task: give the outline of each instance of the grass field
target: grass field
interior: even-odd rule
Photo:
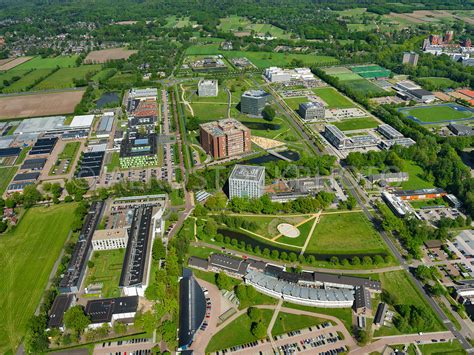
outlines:
[[[224,349],[237,345],[243,344],[258,340],[250,331],[252,320],[245,314],[243,314],[213,336],[210,341],[206,349],[206,353]],[[262,310],[262,321],[267,327],[271,319],[273,312],[272,310]]]
[[[458,340],[455,340],[451,342],[441,343],[429,344],[419,345],[420,350],[423,355],[461,355],[466,354],[466,352],[461,345]]]
[[[91,261],[95,264],[92,268],[89,268],[85,284],[86,286],[95,283],[103,283],[102,296],[103,298],[112,297],[119,297],[121,292],[119,288],[119,284],[122,266],[125,255],[125,249],[115,249],[117,250],[98,251],[94,251]]]
[[[300,315],[288,313],[280,312],[271,331],[273,336],[278,335],[292,331],[302,329],[320,324],[325,322],[327,320],[321,318],[313,317],[305,315]]]
[[[15,80],[20,79],[27,73],[28,73],[28,70],[8,70],[10,71],[0,73],[0,89],[7,89],[12,85],[13,78],[15,78]]]
[[[306,250],[308,252],[327,254],[360,253],[381,253],[386,252],[385,246],[379,235],[371,224],[367,219],[362,212],[356,212],[352,213],[343,213],[322,215],[318,224],[317,224]]]
[[[330,75],[339,79],[339,81],[346,81],[361,80],[362,78],[361,76],[355,73],[349,72],[351,73],[338,73],[332,74]]]
[[[356,106],[350,100],[341,94],[333,88],[317,88],[312,91],[324,101],[326,102],[329,108],[350,108]]]
[[[357,80],[346,80],[341,84],[348,88],[353,92],[363,95],[373,96],[384,95],[389,95],[390,93],[384,90],[378,86],[367,80],[362,78]]]
[[[76,155],[79,148],[81,144],[80,142],[68,142],[64,147],[63,151],[59,154],[59,158],[62,159],[73,159]]]
[[[424,87],[429,90],[439,90],[451,88],[455,89],[456,88],[460,87],[462,84],[452,80],[448,78],[440,77],[421,77],[423,78],[418,78],[416,79],[417,83],[418,83]]]
[[[429,106],[417,107],[406,109],[399,110],[403,113],[408,116],[412,116],[417,120],[423,123],[432,123],[455,120],[464,119],[474,117],[474,112],[464,109],[458,110],[449,105],[440,105],[436,106]]]
[[[38,69],[34,70],[21,78],[21,79],[15,82],[7,88],[4,88],[3,91],[5,93],[10,93],[19,92],[27,90],[31,86],[32,86],[39,80],[45,77],[51,73],[53,69]]]
[[[376,128],[379,124],[377,121],[372,118],[368,117],[363,117],[365,118],[361,118],[345,119],[339,122],[335,122],[334,125],[343,131],[357,130],[362,129],[367,129]]]
[[[283,307],[285,307],[302,310],[310,312],[318,313],[336,317],[337,318],[342,321],[349,332],[352,333],[352,310],[349,308],[323,308],[313,307],[295,304],[287,302],[283,302]]]
[[[14,70],[31,69],[53,69],[57,67],[63,68],[67,67],[71,67],[75,66],[78,56],[61,56],[49,58],[42,58],[38,56],[14,68]]]
[[[269,33],[273,37],[285,39],[291,39],[291,33],[287,33],[282,29],[271,24],[267,24],[253,23],[247,19],[243,17],[237,16],[229,16],[231,17],[221,18],[219,27],[222,31],[227,32],[233,32],[240,31],[249,32],[253,31],[259,34],[265,34]]]
[[[43,207],[33,208],[27,211],[16,228],[0,238],[0,252],[2,263],[2,271],[0,275],[0,282],[2,286],[2,296],[0,300],[0,311],[3,320],[0,325],[0,353],[16,352],[15,351],[25,333],[27,323],[38,305],[47,283],[49,276],[54,264],[59,256],[69,232],[74,216],[75,204],[62,204],[49,207]]]
[[[404,160],[403,162],[402,171],[409,173],[409,180],[404,182],[399,183],[402,189],[410,190],[411,189],[415,189],[432,188],[434,187],[433,183],[427,181],[422,177],[424,172],[422,168],[414,163],[413,162]]]
[[[313,218],[308,221],[297,227],[300,232],[300,235],[296,238],[291,238],[283,236],[277,239],[278,243],[279,242],[301,247],[305,245],[304,244],[314,223],[314,218]]]
[[[0,193],[3,194],[7,188],[11,180],[16,173],[18,167],[12,166],[14,167],[8,167],[0,168]]]
[[[85,65],[80,67],[68,68],[62,68],[57,71],[35,86],[33,90],[47,90],[54,89],[71,88],[77,86],[75,83],[76,80],[85,80],[88,74],[91,73],[99,72],[101,68],[101,65]]]

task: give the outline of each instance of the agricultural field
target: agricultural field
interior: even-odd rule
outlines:
[[[357,106],[350,101],[350,100],[336,90],[336,89],[328,87],[330,88],[319,88],[313,89],[313,92],[323,100],[327,104],[329,108],[349,108]]]
[[[100,65],[85,65],[80,67],[68,68],[62,68],[55,72],[44,80],[42,81],[33,88],[33,90],[48,90],[55,89],[72,88],[78,86],[76,82],[81,81],[86,83],[87,76],[100,71],[101,67]]]
[[[7,62],[2,62],[2,64],[0,66],[0,71],[7,71],[12,69],[18,66],[23,63],[28,62],[26,61],[32,60],[30,59],[34,57],[20,57],[10,60],[5,61]]]
[[[0,73],[0,89],[7,89],[18,80],[20,80],[23,76],[28,74],[30,70],[11,70],[9,71]]]
[[[21,78],[2,90],[3,93],[13,93],[17,92],[26,91],[29,89],[42,79],[48,76],[54,69],[37,69],[30,72],[22,77]],[[13,70],[14,74],[17,70]]]
[[[0,281],[2,285],[2,296],[0,300],[0,310],[3,320],[0,325],[0,353],[14,353],[26,331],[27,322],[34,313],[46,286],[53,266],[59,256],[70,231],[70,227],[73,221],[76,204],[62,204],[49,207],[37,207],[28,210],[21,219],[19,225],[13,230],[0,237],[0,253],[2,261],[2,271],[0,275]]]
[[[233,346],[248,343],[257,340],[259,340],[250,332],[252,320],[245,314],[243,314],[214,335],[211,339],[206,349],[206,353],[215,352],[215,351],[225,349]],[[266,310],[262,310],[262,321],[264,325],[268,327],[274,310]]]
[[[403,108],[398,110],[409,118],[421,124],[426,124],[447,123],[451,121],[462,120],[474,118],[474,110],[455,104],[441,104],[443,105],[421,106],[409,108]]]
[[[326,214],[321,215],[319,223],[317,224],[306,250],[309,253],[332,254],[336,255],[345,253],[350,254],[371,254],[386,253],[386,247],[380,236],[369,221],[362,212],[349,212],[345,213]]]
[[[0,119],[33,117],[66,114],[74,112],[75,107],[81,100],[84,93],[84,89],[78,89],[80,90],[65,91],[57,93],[42,93],[23,95],[4,97],[0,97]]]
[[[92,51],[88,54],[84,60],[84,64],[100,64],[105,63],[112,60],[118,60],[122,59],[127,60],[129,57],[138,52],[135,50],[129,50],[125,48],[113,48],[107,49],[102,50]]]
[[[334,125],[343,131],[359,130],[376,128],[379,124],[376,120],[370,117],[365,117],[361,118],[345,119],[334,123]]]
[[[91,284],[98,283],[102,283],[103,285],[101,296],[105,298],[112,297],[119,297],[121,292],[119,286],[122,266],[125,255],[125,249],[115,249],[117,250],[95,251],[94,252],[90,260],[93,266],[89,268],[85,283],[86,287]]]
[[[167,23],[164,27],[171,28],[181,28],[191,26],[196,24],[196,22],[194,21],[190,21],[189,17],[185,17],[169,16],[166,19]]]
[[[16,67],[15,70],[26,69],[28,70],[33,69],[53,69],[58,67],[63,68],[70,67],[74,67],[79,56],[63,56],[44,58],[38,56]]]

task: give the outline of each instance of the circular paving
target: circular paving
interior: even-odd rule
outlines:
[[[278,232],[284,236],[287,237],[292,238],[296,238],[300,236],[300,231],[294,226],[290,224],[286,223],[282,223],[277,226],[277,228]]]

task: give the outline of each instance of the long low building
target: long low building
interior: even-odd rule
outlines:
[[[396,191],[394,194],[403,200],[411,200],[432,199],[447,196],[447,192],[440,188],[427,188],[429,189],[411,190],[406,190]]]
[[[274,297],[281,298],[289,302],[310,306],[330,308],[347,308],[352,307],[354,300],[354,295],[352,290],[340,289],[330,289],[301,286],[295,283],[288,282],[255,270],[251,270],[244,278],[246,283],[253,286],[259,291],[263,293]]]
[[[99,299],[88,301],[85,309],[85,313],[89,318],[91,322],[88,327],[89,328],[93,329],[101,327],[105,324],[112,326],[117,322],[125,324],[130,324],[134,322],[135,316],[138,309],[139,300],[138,296],[130,296],[128,297],[123,297],[104,299]]]

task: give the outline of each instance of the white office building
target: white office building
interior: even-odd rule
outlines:
[[[309,121],[317,119],[323,119],[325,116],[325,108],[323,104],[319,102],[307,102],[305,103],[301,103],[299,106],[298,112],[301,118],[306,121]]]
[[[109,250],[126,248],[128,240],[128,232],[126,228],[115,228],[117,229],[96,230],[92,238],[92,242],[93,250]]]
[[[264,75],[267,80],[271,82],[286,82],[292,80],[314,80],[315,78],[310,69],[307,68],[284,69],[277,67],[270,67],[265,70]]]
[[[203,79],[199,81],[198,86],[198,95],[201,97],[214,97],[218,95],[218,81],[216,80],[205,80]]]
[[[260,166],[235,165],[235,166],[229,178],[229,197],[231,198],[238,197],[259,198],[264,194],[265,174],[265,168]]]

